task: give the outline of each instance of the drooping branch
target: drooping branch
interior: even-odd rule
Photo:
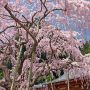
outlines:
[[[7,20],[13,20],[11,17],[11,16],[3,14],[0,14],[0,18]],[[9,18],[6,18],[7,17]]]
[[[50,38],[49,45],[50,43],[51,55],[51,59],[52,59],[54,52],[54,51],[51,44],[51,40]]]
[[[28,21],[28,19],[23,15],[21,16],[25,19],[26,23],[30,23],[30,21]]]
[[[10,75],[10,73],[7,67],[1,64],[0,65],[0,69],[2,69],[4,74],[5,81],[7,82],[11,82]]]
[[[8,29],[13,28],[20,28],[22,27],[11,25],[13,26],[8,26],[2,31],[0,31],[0,34],[4,32]]]
[[[11,87],[10,90],[16,89],[15,88],[15,78],[18,72],[20,74],[22,72],[18,71],[22,69],[22,65],[24,61],[21,61],[21,59],[23,52],[22,54],[23,47],[23,43],[20,47],[19,55],[17,57],[17,63],[14,70],[14,74]]]
[[[1,38],[0,41],[2,44],[6,44]]]
[[[0,86],[4,87],[5,89],[9,90],[11,82],[10,76],[10,72],[8,68],[4,65],[0,63],[0,69],[2,69],[4,75],[5,81],[0,81]]]

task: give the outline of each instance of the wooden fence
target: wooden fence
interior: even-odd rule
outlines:
[[[72,79],[69,81],[70,86],[70,90],[90,90],[90,82],[87,83],[85,79],[82,83],[82,79],[81,81],[78,77],[77,81]],[[67,81],[62,81],[53,83],[52,82],[53,90],[68,90],[68,88]],[[42,87],[39,87],[35,89],[37,90],[52,90],[50,82],[49,84],[43,86],[42,84]]]

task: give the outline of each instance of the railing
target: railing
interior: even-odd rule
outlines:
[[[88,86],[85,80],[83,81],[83,85],[82,83],[82,79],[81,81],[78,77],[77,81],[73,79],[71,79],[69,83],[70,85],[70,90],[90,90],[90,82],[88,82]],[[53,81],[52,85],[54,90],[68,90],[68,86],[67,81],[59,81],[61,82],[56,82],[54,83]],[[42,86],[35,89],[36,90],[52,90],[51,85],[50,83],[46,85],[42,85]]]

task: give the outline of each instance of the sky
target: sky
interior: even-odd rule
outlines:
[[[68,29],[64,26],[66,25],[64,25],[55,21],[55,19],[52,19],[51,23],[57,28],[59,28],[63,30],[64,30]],[[86,39],[84,40],[90,40],[90,30],[88,29],[84,29],[86,30],[83,30],[82,36]],[[69,26],[74,30],[80,33],[80,32],[79,28],[74,24],[76,23],[70,20],[69,22]],[[60,12],[56,11],[55,12],[56,14],[60,14]],[[31,5],[30,8],[32,7]],[[89,1],[90,1],[90,0],[87,0]],[[25,0],[23,0],[23,1],[24,1]]]

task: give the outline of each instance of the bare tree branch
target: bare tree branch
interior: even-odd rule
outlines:
[[[33,35],[28,29],[27,27],[22,24],[20,20],[13,15],[8,6],[9,5],[5,5],[5,7],[4,7],[8,12],[10,14],[11,18],[13,18],[15,21],[16,22],[23,28],[27,31],[34,41],[35,42],[37,43],[37,41],[35,37]]]
[[[4,41],[0,39],[0,41],[3,45],[4,44],[6,43]]]
[[[66,11],[66,9],[63,9],[59,8],[61,9],[57,8],[56,9],[52,9],[52,10],[46,12],[42,18],[39,20],[41,21],[52,12],[57,10]]]
[[[40,1],[43,6],[44,6],[45,10],[44,14],[46,14],[46,13],[48,10],[45,4],[46,2],[46,0],[44,2],[41,0]]]
[[[8,26],[2,31],[0,31],[0,34],[4,32],[8,29],[13,27],[16,28],[22,28],[17,26],[11,25],[13,26]]]

